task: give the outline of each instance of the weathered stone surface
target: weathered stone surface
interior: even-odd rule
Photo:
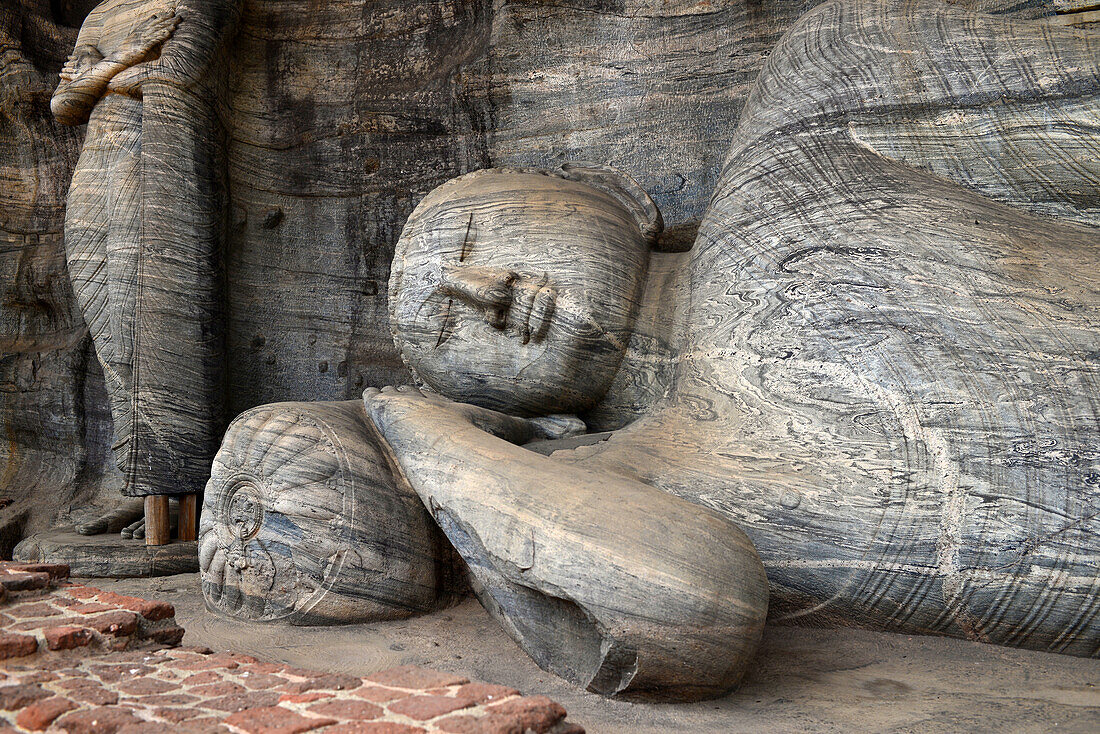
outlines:
[[[1086,21],[1004,19],[933,2],[887,3],[825,3],[805,16],[778,42],[746,104],[720,181],[690,253],[653,253],[658,279],[639,289],[648,263],[617,244],[637,228],[605,211],[603,257],[589,257],[591,206],[566,187],[547,205],[547,178],[500,170],[464,177],[438,188],[412,215],[395,254],[390,303],[396,343],[421,379],[447,398],[403,387],[366,390],[367,408],[408,480],[472,569],[480,599],[540,665],[603,693],[673,698],[706,697],[734,684],[753,647],[750,632],[764,597],[753,586],[751,542],[739,543],[727,521],[743,526],[763,557],[780,617],[852,622],[1086,655],[1097,655],[1096,453],[1100,293],[1096,264],[1100,233],[1100,159],[1095,132],[1080,121],[1100,118],[1097,28]],[[590,408],[616,387],[600,339],[625,343],[636,312],[670,344],[669,367],[643,416],[602,441],[541,456],[519,448],[534,428],[516,416]],[[527,335],[530,272],[557,302],[543,345]],[[585,380],[571,379],[584,352],[592,352]],[[730,669],[706,666],[723,644]]]
[[[370,414],[405,476],[470,567],[480,599],[541,666],[604,695],[692,699],[717,695],[732,688],[744,673],[762,633],[768,594],[764,569],[746,535],[718,515],[638,481],[589,473],[559,464],[551,480],[547,459],[517,446],[534,437],[536,423],[513,417],[582,412],[593,407],[608,391],[631,338],[653,246],[661,230],[661,219],[651,199],[627,176],[612,169],[568,165],[555,172],[492,169],[463,176],[438,188],[420,204],[405,227],[392,271],[390,303],[395,340],[416,376],[432,387],[481,407],[463,406],[409,389],[367,389],[365,398]]]
[[[167,545],[149,546],[140,541],[121,542],[116,534],[87,536],[77,533],[73,528],[64,526],[30,535],[21,542],[13,551],[15,560],[33,562],[63,562],[69,566],[73,576],[88,578],[109,578],[160,576],[198,571],[197,542],[177,541]]]
[[[405,617],[444,606],[460,598],[467,589],[458,559],[411,489],[396,480],[361,401],[325,403],[287,403],[262,406],[240,415],[228,429],[204,497],[199,556],[207,605],[220,612],[253,621],[279,621],[291,624],[321,624]]]
[[[66,253],[69,275],[105,375],[114,426],[113,452],[124,481],[122,493],[133,496],[199,492],[205,482],[220,430],[223,389],[221,258],[225,200],[222,112],[228,77],[225,51],[237,28],[241,0],[144,0],[104,0],[85,19],[50,103],[56,119],[66,125],[88,124],[68,195],[65,220]]]
[[[82,17],[94,2],[72,3],[62,12],[46,0],[13,0],[0,7],[0,355],[0,414],[3,418],[5,439],[0,445],[0,493],[8,502],[0,510],[0,556],[7,557],[23,533],[44,529],[68,502],[87,498],[90,489],[80,481],[93,477],[108,441],[97,428],[103,421],[90,346],[67,276],[62,237],[65,196],[81,140],[80,134],[56,123],[49,112],[49,98],[66,55],[70,52]]]
[[[298,0],[257,0],[247,3],[228,62],[231,79],[225,122],[235,130],[226,152],[230,190],[226,299],[229,415],[274,400],[337,400],[357,397],[364,386],[402,383],[409,379],[388,334],[385,288],[393,245],[414,204],[439,183],[464,172],[493,165],[553,166],[573,158],[611,163],[635,177],[664,210],[670,244],[690,245],[753,78],[778,37],[814,1],[768,0],[759,3],[646,0],[589,0],[575,7],[523,0],[501,3],[430,0],[328,3],[304,13]],[[0,9],[0,85],[5,101],[0,120],[2,234],[12,241],[0,253],[7,295],[0,305],[0,328],[10,356],[0,365],[8,440],[0,448],[5,463],[0,488],[14,503],[0,511],[0,549],[10,549],[23,534],[45,529],[59,512],[115,501],[122,481],[110,462],[111,426],[102,376],[66,277],[62,240],[63,202],[83,132],[57,125],[45,106],[93,0],[13,0]],[[1049,11],[1049,2],[972,1],[984,9],[1030,14]],[[648,393],[644,384],[622,398],[637,416]],[[605,427],[621,426],[621,406],[603,406]]]

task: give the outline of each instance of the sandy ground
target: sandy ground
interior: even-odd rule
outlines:
[[[519,688],[525,694],[545,694],[567,707],[570,720],[585,726],[590,734],[669,732],[1015,732],[1100,734],[1100,660],[1090,660],[931,637],[908,636],[847,629],[819,630],[785,627],[770,627],[752,672],[739,690],[721,700],[689,705],[635,704],[608,700],[584,692],[539,669],[472,599],[444,612],[399,622],[311,628],[250,624],[219,618],[204,608],[197,573],[152,579],[93,580],[90,586],[171,601],[187,634],[184,643],[238,651],[302,667],[363,675],[394,665],[417,664]]]

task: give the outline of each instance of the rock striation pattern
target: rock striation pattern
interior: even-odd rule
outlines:
[[[220,613],[252,621],[308,625],[401,618],[443,607],[461,598],[467,589],[460,561],[415,494],[405,483],[396,480],[385,450],[366,415],[362,401],[269,404],[244,412],[228,429],[205,492],[199,540],[199,561],[206,604]]]
[[[625,170],[650,192],[666,217],[668,245],[684,247],[692,243],[751,84],[778,38],[814,0],[590,0],[565,5],[536,1],[348,0],[303,8],[299,0],[257,0],[247,3],[229,58],[231,88],[224,116],[233,133],[225,152],[230,194],[226,260],[227,416],[273,400],[351,400],[369,385],[399,384],[409,380],[387,330],[386,282],[395,241],[416,203],[439,183],[468,171],[498,165],[554,167],[567,160],[595,160]],[[0,516],[0,548],[11,548],[22,533],[45,529],[59,512],[86,504],[102,486],[104,499],[116,497],[121,480],[110,465],[111,423],[103,377],[65,274],[62,231],[64,200],[84,131],[56,124],[46,104],[93,0],[10,0],[0,8],[0,250],[0,333],[7,358],[0,363],[5,434],[0,491],[15,501]],[[968,0],[960,5],[1030,16],[1069,6],[1040,0]],[[645,350],[669,350],[667,339],[646,337]]]

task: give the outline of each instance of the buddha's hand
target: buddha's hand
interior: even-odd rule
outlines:
[[[167,15],[157,13],[139,22],[131,32],[121,43],[113,55],[115,60],[127,66],[132,66],[146,60],[153,50],[170,38],[181,20],[181,16],[177,14]]]
[[[102,60],[103,56],[94,45],[83,44],[76,47],[61,69],[59,76],[62,82],[69,82],[76,78],[82,73],[94,66],[98,61]]]
[[[410,386],[390,386],[381,388],[368,388],[363,395],[366,410],[383,436],[392,441],[398,426],[415,426],[420,432],[446,432],[452,428],[464,426],[471,426],[510,442],[518,444],[526,443],[539,433],[531,421],[465,403],[456,402],[436,393]]]
[[[108,84],[108,88],[110,92],[137,98],[142,98],[142,86],[150,77],[153,63],[139,63],[125,69],[114,76]]]

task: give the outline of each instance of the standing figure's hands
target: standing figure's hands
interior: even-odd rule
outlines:
[[[76,47],[63,66],[59,74],[60,78],[63,82],[70,82],[103,58],[97,47],[90,45],[81,45]]]
[[[155,65],[151,62],[145,62],[128,67],[113,76],[107,87],[109,92],[142,99],[142,85],[147,81]]]
[[[140,22],[121,43],[113,55],[116,61],[127,66],[132,66],[145,60],[154,49],[169,39],[181,20],[181,16],[177,14],[168,16],[160,14],[154,14]]]

